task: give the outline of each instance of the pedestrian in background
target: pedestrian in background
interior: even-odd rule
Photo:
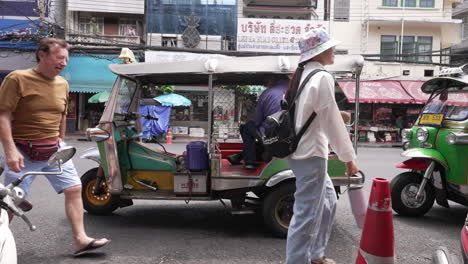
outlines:
[[[314,111],[318,115],[308,128],[301,139],[295,152],[289,157],[288,162],[296,177],[296,187],[294,209],[294,213],[290,223],[287,240],[286,259],[286,264],[300,264],[319,263],[334,264],[333,260],[325,257],[325,251],[331,231],[336,209],[336,193],[331,180],[327,173],[327,162],[329,151],[328,144],[336,152],[340,160],[345,162],[347,175],[355,175],[359,170],[355,162],[356,156],[350,139],[334,97],[335,82],[333,76],[325,71],[320,71],[313,76],[305,86],[296,103],[295,116],[295,129],[297,133]],[[334,47],[339,43],[331,39],[324,26],[310,30],[299,42],[301,54],[298,67],[291,81],[285,97],[290,106],[298,88],[307,75],[316,69],[324,69],[324,65],[330,65],[334,63]]]
[[[52,38],[43,38],[39,43],[36,52],[37,65],[34,69],[18,70],[10,73],[4,80],[0,88],[0,97],[3,101],[0,105],[0,140],[3,146],[6,158],[5,179],[5,186],[29,171],[59,171],[58,167],[48,167],[47,159],[58,149],[59,142],[64,142],[69,88],[67,81],[59,75],[66,66],[69,58],[68,53],[68,44],[63,40]],[[64,192],[65,200],[65,210],[72,229],[75,246],[75,256],[106,245],[111,241],[107,239],[93,239],[86,234],[83,219],[83,206],[81,192],[81,181],[71,160],[62,165],[63,174],[45,176],[58,194]],[[35,176],[29,176],[19,186],[28,194]],[[50,150],[48,154],[37,151],[38,148]]]

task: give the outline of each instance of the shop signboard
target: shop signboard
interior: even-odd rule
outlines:
[[[299,49],[297,43],[302,35],[314,28],[325,25],[325,21],[319,20],[314,21],[306,20],[276,19],[238,18],[237,45],[237,50],[240,51],[276,52],[283,53],[299,53]]]

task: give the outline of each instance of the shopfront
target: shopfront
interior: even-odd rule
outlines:
[[[79,131],[84,131],[89,127],[95,126],[99,121],[101,114],[104,109],[104,105],[105,101],[98,103],[88,103],[89,98],[96,94],[111,90],[117,76],[110,72],[108,65],[112,63],[123,63],[116,55],[100,54],[89,54],[85,55],[72,53],[66,68],[61,74],[68,82],[70,87],[69,106],[67,117],[67,133],[71,133]]]
[[[362,81],[360,88],[360,122],[358,128],[358,140],[362,142],[396,142],[401,140],[400,135],[403,128],[411,127],[417,118],[425,100],[416,100],[405,88],[403,81],[387,80],[381,80],[377,81]],[[341,104],[341,108],[353,112],[355,99],[355,82],[338,82],[339,87],[342,91],[345,97],[347,102]],[[408,80],[406,84],[416,87],[418,82],[413,83]]]

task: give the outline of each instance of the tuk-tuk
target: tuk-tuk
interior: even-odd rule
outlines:
[[[402,130],[402,137],[409,147],[402,155],[410,158],[396,167],[410,170],[396,176],[391,182],[392,207],[399,215],[412,216],[422,216],[432,208],[435,200],[440,205],[449,208],[448,200],[453,201],[468,207],[468,75],[460,68],[451,68],[441,71],[440,75],[425,82],[421,88],[423,92],[430,95],[415,124],[411,129]]]
[[[227,207],[222,200],[230,200],[232,213],[261,213],[265,223],[277,237],[285,237],[293,211],[294,194],[295,188],[293,174],[285,159],[257,160],[259,165],[255,171],[247,170],[240,166],[232,165],[224,158],[242,150],[242,143],[238,140],[227,140],[220,132],[220,126],[215,126],[216,120],[214,111],[218,103],[216,93],[223,92],[225,85],[261,85],[274,75],[288,75],[294,72],[299,58],[295,56],[219,57],[214,58],[164,63],[149,63],[115,64],[110,65],[110,70],[118,76],[98,126],[87,130],[88,137],[97,143],[97,149],[90,150],[81,157],[96,161],[99,166],[88,171],[82,176],[84,209],[93,214],[109,214],[118,208],[130,205],[134,199],[157,200],[193,200],[202,201],[219,200]],[[140,127],[138,109],[143,87],[149,85],[204,85],[208,87],[207,134],[206,142],[188,143],[185,155],[177,155],[166,151],[163,145],[143,143],[140,138],[142,132]],[[336,56],[336,63],[327,68],[339,78],[354,78],[358,83],[364,60],[361,56]],[[363,176],[357,175],[349,177],[345,176],[345,166],[334,154],[330,153],[327,173],[332,177],[335,186],[362,186],[364,181]]]

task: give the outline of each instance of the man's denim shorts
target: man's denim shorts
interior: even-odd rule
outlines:
[[[46,177],[56,192],[60,194],[65,189],[81,184],[81,181],[71,159],[67,162],[62,165],[63,173],[60,175],[39,175],[39,177]],[[60,168],[56,167],[49,167],[47,161],[35,161],[31,160],[28,156],[20,152],[24,158],[24,163],[25,167],[18,173],[13,172],[5,165],[5,178],[4,182],[5,186],[12,182],[24,174],[28,172],[34,171],[49,172],[58,172]],[[25,191],[26,195],[29,193],[30,187],[36,176],[37,175],[32,175],[27,177],[19,186],[21,188]]]

